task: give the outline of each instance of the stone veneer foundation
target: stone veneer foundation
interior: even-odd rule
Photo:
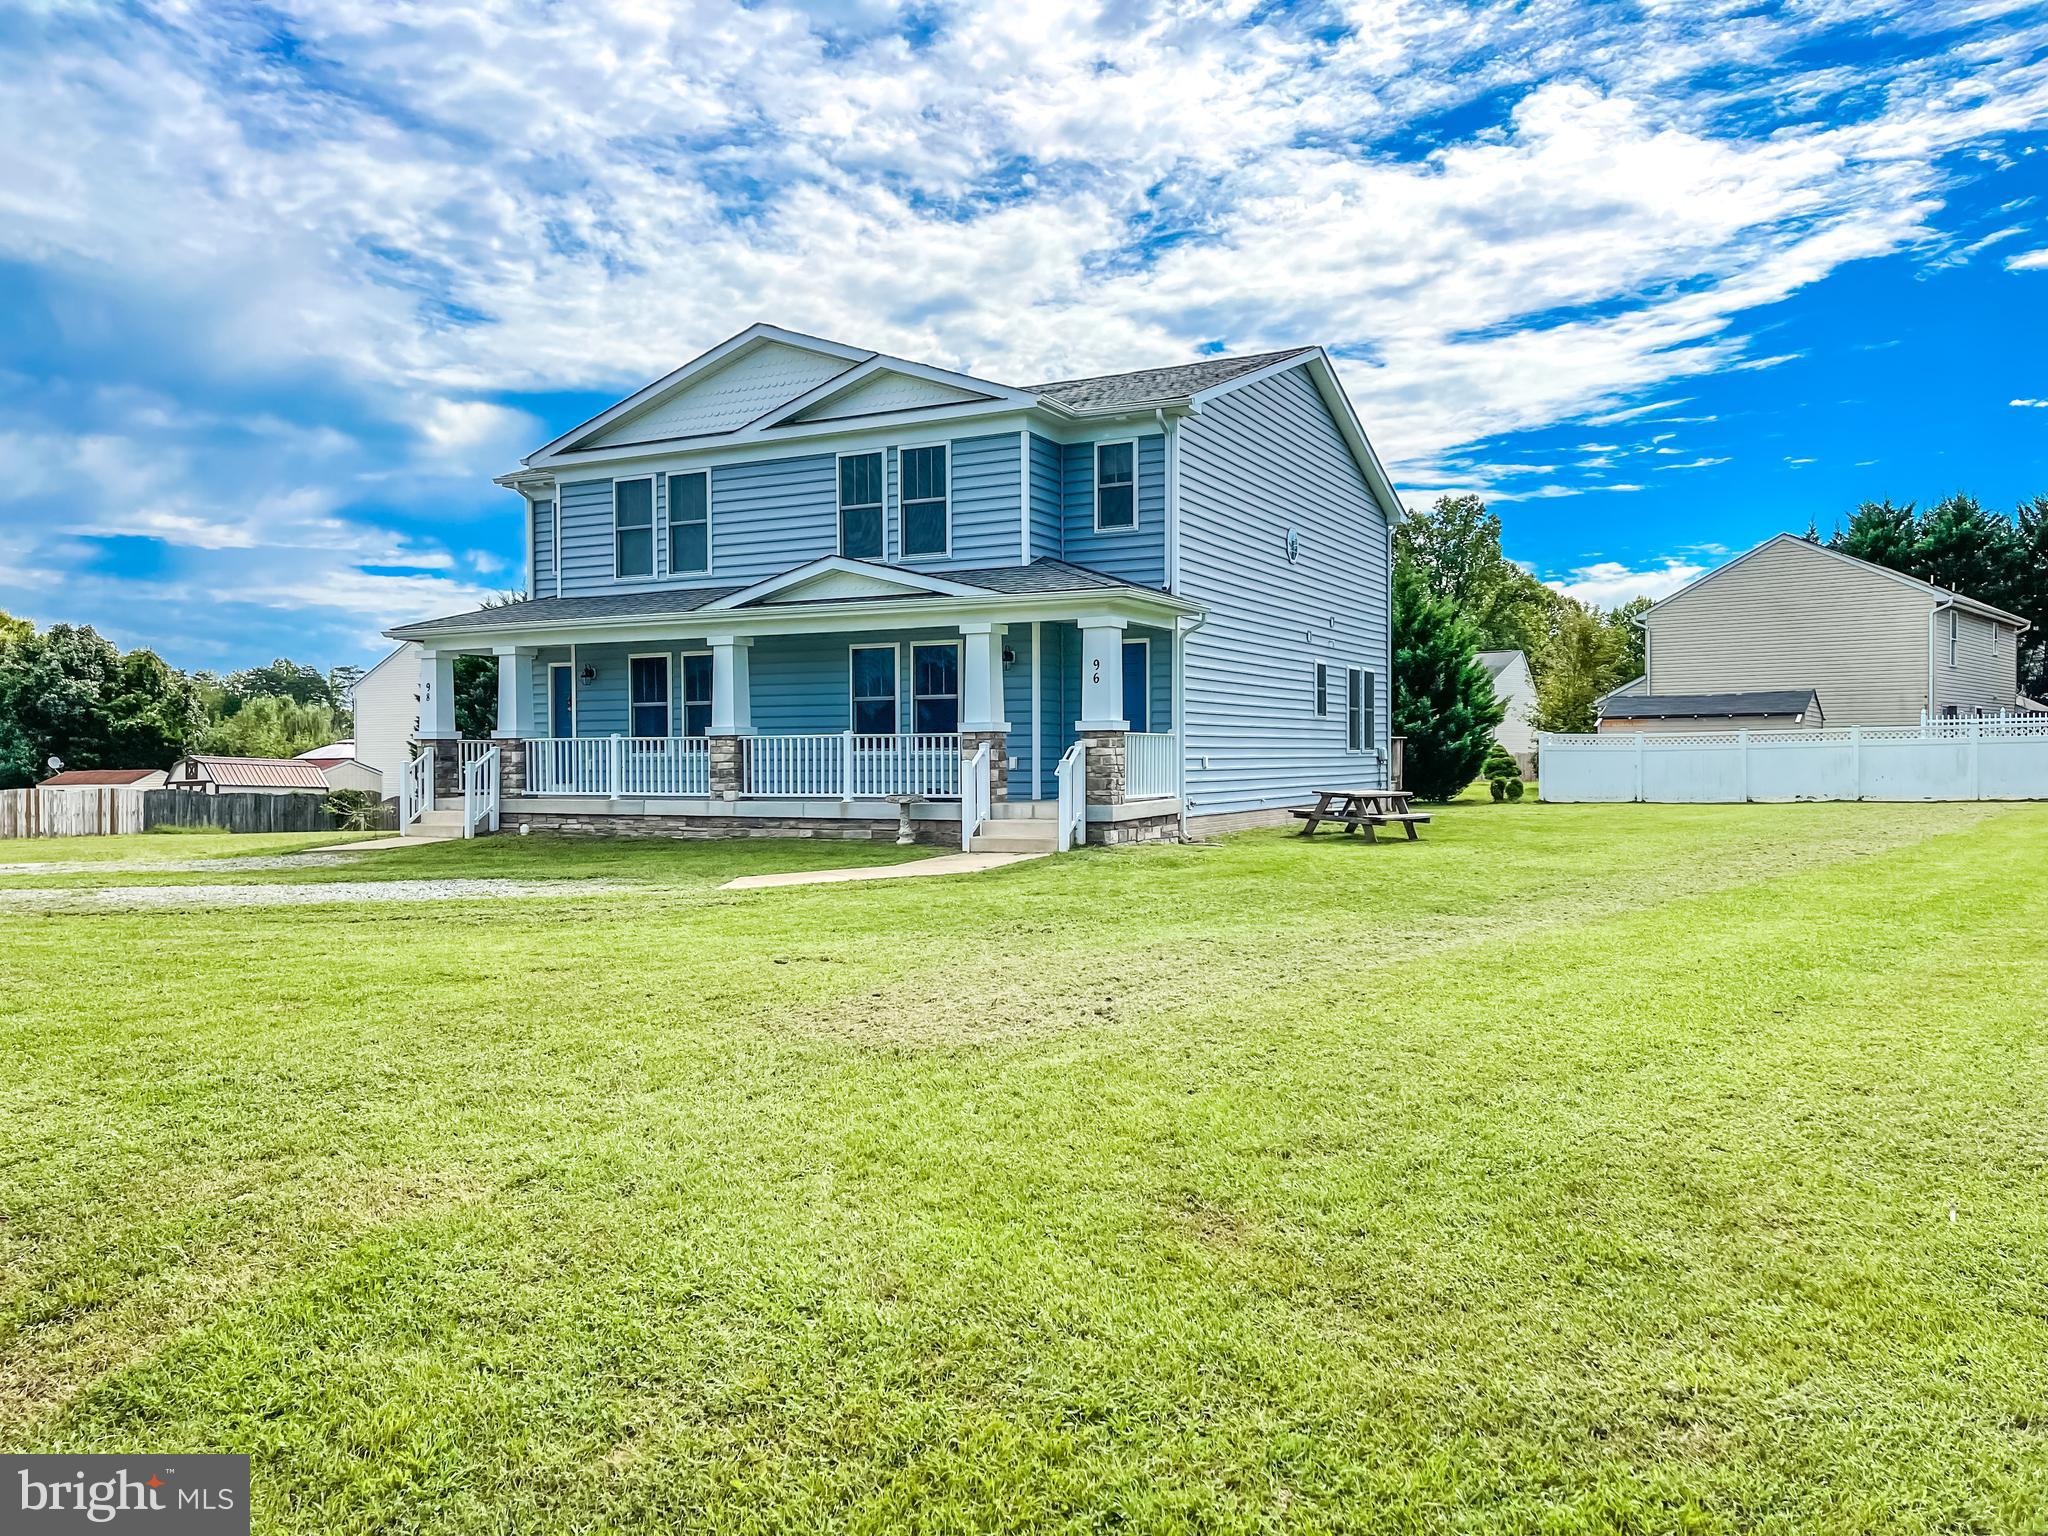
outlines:
[[[1165,841],[1176,842],[1180,840],[1180,820],[1177,811],[1157,816],[1120,819],[1115,821],[1090,821],[1087,825],[1087,841],[1092,844],[1113,845]]]
[[[689,840],[756,837],[779,837],[895,843],[900,832],[898,819],[703,815],[617,815],[600,812],[529,812],[508,810],[502,813],[501,830],[516,836],[522,828],[571,836],[684,839]],[[919,845],[958,848],[958,821],[928,820],[912,822],[912,837]]]

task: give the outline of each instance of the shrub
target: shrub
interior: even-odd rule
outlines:
[[[356,789],[343,789],[330,792],[324,802],[324,809],[334,818],[338,829],[350,831],[369,831],[379,829],[382,823],[382,802],[379,797],[368,791]]]

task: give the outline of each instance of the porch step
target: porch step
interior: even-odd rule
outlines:
[[[1034,801],[994,801],[991,805],[991,817],[996,820],[1008,821],[1019,820],[1055,820],[1057,816],[1057,802],[1053,800]]]
[[[973,839],[973,851],[996,853],[1050,852],[1057,848],[1057,828],[1054,820],[999,818],[984,822]]]
[[[421,813],[414,823],[402,831],[404,836],[447,837],[460,836],[462,829],[462,812],[458,809],[436,809]]]

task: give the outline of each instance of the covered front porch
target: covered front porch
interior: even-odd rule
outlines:
[[[1185,607],[1157,592],[1106,593],[1085,606],[1031,594],[943,601],[907,596],[891,579],[887,594],[804,596],[805,582],[776,600],[701,608],[665,621],[583,625],[570,633],[422,638],[422,756],[437,765],[408,776],[425,811],[468,792],[466,811],[503,826],[621,835],[715,836],[754,833],[908,838],[965,847],[1177,835],[1182,767],[1176,731]],[[498,659],[498,719],[492,743],[464,742],[453,729],[454,656],[486,650]],[[477,811],[486,793],[476,764],[492,756],[497,805]]]

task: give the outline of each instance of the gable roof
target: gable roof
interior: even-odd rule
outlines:
[[[1138,407],[1189,398],[1289,359],[1303,360],[1318,349],[1311,347],[1300,347],[1286,350],[1241,356],[1208,358],[1194,363],[1028,385],[1025,391],[1073,408],[1092,410]]]
[[[1680,695],[1610,695],[1600,700],[1600,719],[1732,718],[1736,717],[1791,718],[1820,713],[1818,693],[1811,688]]]
[[[1505,649],[1507,650],[1481,651],[1475,653],[1475,658],[1487,670],[1489,677],[1497,677],[1516,660],[1525,656],[1520,649]]]
[[[300,759],[274,759],[197,754],[189,754],[183,761],[200,769],[201,773],[185,777],[202,778],[222,787],[281,787],[326,789],[326,780],[317,764]]]
[[[50,788],[83,787],[115,787],[135,784],[145,779],[162,776],[164,769],[128,769],[64,770],[42,780],[38,787]]]
[[[731,614],[748,594],[765,595],[828,569],[854,568],[896,589],[886,594],[878,591],[871,600],[880,601],[969,595],[1034,596],[1091,591],[1126,591],[1181,607],[1189,605],[1159,590],[1056,559],[1040,558],[1027,565],[945,571],[943,576],[838,557],[826,557],[758,583],[527,600],[399,626],[386,633],[407,640],[431,640],[441,635],[521,631],[600,620],[665,619],[716,609]],[[862,599],[841,594],[828,599],[837,603]]]
[[[1847,567],[1877,575],[1919,591],[1938,606],[1953,606],[2024,630],[2030,627],[2026,619],[1974,598],[1844,552],[1790,532],[1778,534],[1705,574],[1639,614],[1637,622],[1643,624],[1662,609],[1698,590],[1707,583],[1767,551],[1789,545],[1816,552]]]

